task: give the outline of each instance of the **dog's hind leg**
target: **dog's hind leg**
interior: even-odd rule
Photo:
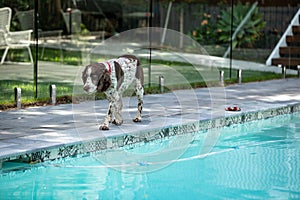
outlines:
[[[138,107],[137,116],[132,120],[135,122],[141,122],[142,118],[142,114],[143,102],[143,98],[144,90],[143,86],[139,80],[137,80],[136,83],[135,89],[138,101]]]

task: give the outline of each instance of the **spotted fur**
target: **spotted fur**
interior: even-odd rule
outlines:
[[[103,122],[98,129],[103,130],[109,130],[109,122],[113,123],[117,125],[122,125],[123,121],[121,113],[123,104],[122,103],[122,95],[124,91],[128,88],[133,82],[135,86],[135,90],[138,100],[138,109],[137,116],[132,120],[135,122],[141,122],[142,116],[143,99],[144,89],[143,85],[144,83],[144,76],[143,72],[139,59],[132,55],[124,55],[114,59],[108,60],[104,62],[98,63],[93,63],[85,67],[82,75],[82,79],[84,84],[83,88],[86,92],[90,93],[99,92],[104,92],[106,96],[109,101],[109,106],[107,114]]]

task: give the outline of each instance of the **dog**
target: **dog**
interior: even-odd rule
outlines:
[[[103,122],[99,127],[100,130],[109,130],[109,123],[112,123],[116,125],[121,125],[123,121],[121,113],[123,104],[122,103],[122,94],[133,82],[138,101],[138,111],[136,117],[132,120],[135,122],[141,122],[142,118],[143,99],[144,91],[144,77],[143,70],[140,64],[140,60],[136,56],[130,55],[123,55],[115,59],[108,60],[104,62],[97,63],[93,63],[86,66],[82,74],[83,90],[88,93],[104,92],[109,102],[108,112]]]

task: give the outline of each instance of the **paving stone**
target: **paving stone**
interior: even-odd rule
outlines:
[[[38,149],[46,149],[55,146],[91,141],[101,138],[112,138],[121,135],[127,135],[145,132],[163,127],[168,127],[216,118],[240,115],[240,114],[281,107],[300,103],[300,79],[284,79],[270,81],[231,85],[224,88],[204,88],[192,90],[182,90],[164,94],[146,95],[144,101],[144,120],[140,123],[133,123],[132,119],[136,112],[136,100],[132,98],[124,98],[124,106],[123,110],[124,122],[122,126],[111,125],[109,131],[102,131],[98,130],[98,125],[102,120],[105,115],[108,104],[106,100],[85,102],[78,104],[67,104],[54,106],[38,107],[7,111],[0,112],[0,159],[13,155],[29,152],[33,152]],[[239,112],[226,112],[224,107],[238,105],[242,110]],[[221,92],[214,94],[210,93],[212,90]],[[220,121],[216,123],[226,123]]]

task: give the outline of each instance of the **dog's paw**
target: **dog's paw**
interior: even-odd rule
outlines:
[[[135,118],[134,117],[133,122],[141,122],[141,119],[139,118]]]
[[[109,127],[106,125],[100,125],[99,128],[99,130],[109,130]]]
[[[112,123],[118,126],[120,126],[123,122],[123,120],[119,121],[113,120]]]

